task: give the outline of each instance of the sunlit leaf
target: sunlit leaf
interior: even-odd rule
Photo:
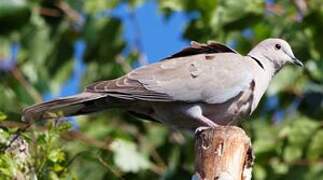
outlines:
[[[120,2],[117,0],[91,0],[89,1],[84,1],[84,8],[83,8],[85,12],[93,14],[100,12],[104,12],[102,11],[107,10],[116,6]]]
[[[295,120],[295,122],[291,123],[290,130],[288,133],[288,140],[290,144],[295,145],[302,148],[308,141],[312,136],[313,132],[319,127],[319,123],[315,121],[310,120],[305,118],[302,118]]]
[[[4,113],[0,111],[0,122],[6,119],[7,117]]]
[[[138,151],[135,144],[131,142],[122,140],[121,139],[117,139],[111,144],[111,148],[114,153],[114,161],[115,163],[122,171],[127,172],[138,172],[138,171],[146,169],[150,167],[150,163],[147,157],[139,152]]]
[[[308,154],[307,152],[307,157],[311,160],[315,161],[317,159],[321,157],[322,159],[323,153],[323,142],[322,144],[323,136],[323,130],[319,130],[314,136],[311,141],[309,147]]]
[[[275,173],[280,174],[286,174],[288,172],[289,168],[288,164],[285,163],[280,161],[278,158],[273,158],[270,162],[271,166],[275,172]]]
[[[320,61],[309,61],[306,65],[306,67],[314,79],[320,82],[323,82],[323,70],[322,72],[323,66],[323,62],[322,60]]]
[[[49,159],[50,160],[55,163],[60,162],[64,160],[65,160],[65,154],[61,151],[63,150],[58,149],[56,150],[54,150],[50,152],[48,157]]]
[[[299,69],[294,69],[297,67],[287,66],[289,67],[284,67],[274,78],[271,83],[267,91],[268,95],[273,95],[278,93],[279,92],[283,91],[290,90],[289,88],[295,87],[295,83],[296,81],[301,82],[299,78],[302,71]]]
[[[284,153],[283,156],[285,161],[288,162],[292,162],[296,160],[301,158],[302,154],[302,147],[298,146],[288,146],[284,149]]]

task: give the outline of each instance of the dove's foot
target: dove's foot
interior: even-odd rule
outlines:
[[[197,128],[196,127],[195,133],[196,135],[201,133],[202,131],[212,128],[212,129],[220,126],[209,119],[203,116],[203,117],[199,119],[202,123],[208,125],[206,126],[201,126]]]
[[[199,134],[205,130],[212,128],[213,127],[208,127],[202,126],[195,129],[195,135],[198,135]]]
[[[211,128],[215,128],[219,126],[219,125],[214,122],[206,117],[205,116],[202,116],[199,118],[198,119],[201,123],[202,124],[206,125],[202,127]]]

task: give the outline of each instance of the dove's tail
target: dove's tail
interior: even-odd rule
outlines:
[[[105,109],[108,103],[107,104],[106,94],[92,93],[88,92],[84,92],[74,96],[70,96],[53,100],[46,102],[34,105],[23,110],[23,115],[22,120],[25,121],[38,120],[43,119],[47,119],[61,117],[76,115],[86,114],[88,113],[95,112]]]

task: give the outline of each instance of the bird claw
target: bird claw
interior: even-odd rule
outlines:
[[[202,126],[197,128],[196,127],[195,134],[196,135],[197,135],[204,131],[205,130],[212,128],[214,127],[210,127]]]

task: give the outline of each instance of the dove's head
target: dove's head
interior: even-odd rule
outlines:
[[[285,63],[290,63],[295,64],[299,66],[303,66],[303,63],[295,57],[290,46],[285,40],[271,38],[273,39],[268,39],[264,40],[258,44],[250,51],[248,55],[254,58],[255,58],[261,62],[265,65],[273,67],[276,72],[280,70]]]

